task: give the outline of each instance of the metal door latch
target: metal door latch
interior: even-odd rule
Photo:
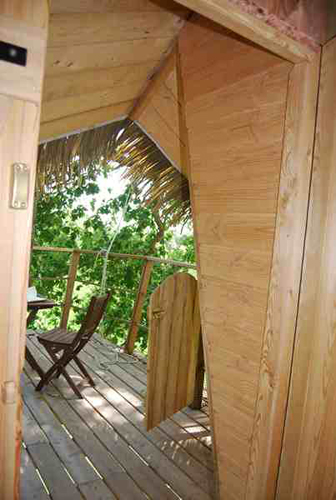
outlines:
[[[28,205],[29,188],[30,172],[29,168],[26,164],[22,163],[14,163],[12,166],[12,179],[11,186],[10,207],[16,209],[22,210],[27,209]]]
[[[1,394],[3,403],[6,404],[14,404],[16,400],[16,393],[17,393],[16,389],[16,385],[14,381],[7,381],[3,383]]]
[[[163,315],[165,311],[166,310],[162,310],[156,309],[158,310],[153,310],[152,313],[153,319],[160,319]]]

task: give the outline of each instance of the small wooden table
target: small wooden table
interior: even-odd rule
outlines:
[[[43,299],[39,300],[36,300],[28,302],[27,306],[29,313],[26,324],[27,328],[34,321],[40,309],[49,309],[54,307],[58,305],[54,301],[47,299]],[[37,362],[27,346],[26,345],[25,354],[25,358],[32,368],[39,374],[41,378],[44,376],[44,372]]]

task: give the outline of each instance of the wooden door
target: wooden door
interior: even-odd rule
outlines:
[[[191,403],[194,397],[198,354],[201,339],[199,303],[197,282],[195,278],[187,273],[176,273],[165,280],[152,294],[148,313],[150,329],[149,335],[148,370],[148,378],[146,404],[146,414],[147,430],[151,429],[167,418]]]
[[[20,374],[22,370],[25,341],[26,299],[35,174],[40,114],[41,93],[47,35],[48,11],[46,0],[3,0],[0,6],[0,40],[12,44],[11,54],[15,61],[16,46],[26,50],[26,65],[0,60],[0,215],[1,239],[0,266],[0,390],[0,500],[18,499],[21,434],[21,408],[19,386]],[[16,163],[24,163],[29,172],[29,191],[27,206],[18,209],[11,206],[13,166]]]
[[[309,209],[302,284],[300,298],[290,393],[278,485],[277,498],[283,500],[328,500],[336,497],[336,303],[336,102],[335,98],[336,80],[336,38],[323,47],[319,100],[311,193]]]

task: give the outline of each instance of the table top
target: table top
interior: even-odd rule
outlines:
[[[37,310],[42,309],[46,309],[51,308],[57,306],[57,303],[52,300],[46,299],[43,299],[39,300],[29,301],[27,304],[28,310],[32,310],[37,309]]]

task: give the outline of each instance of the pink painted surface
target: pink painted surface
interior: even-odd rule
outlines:
[[[242,10],[251,14],[277,29],[281,32],[314,48],[319,44],[326,41],[327,35],[328,0],[231,0],[232,3],[240,6]]]

